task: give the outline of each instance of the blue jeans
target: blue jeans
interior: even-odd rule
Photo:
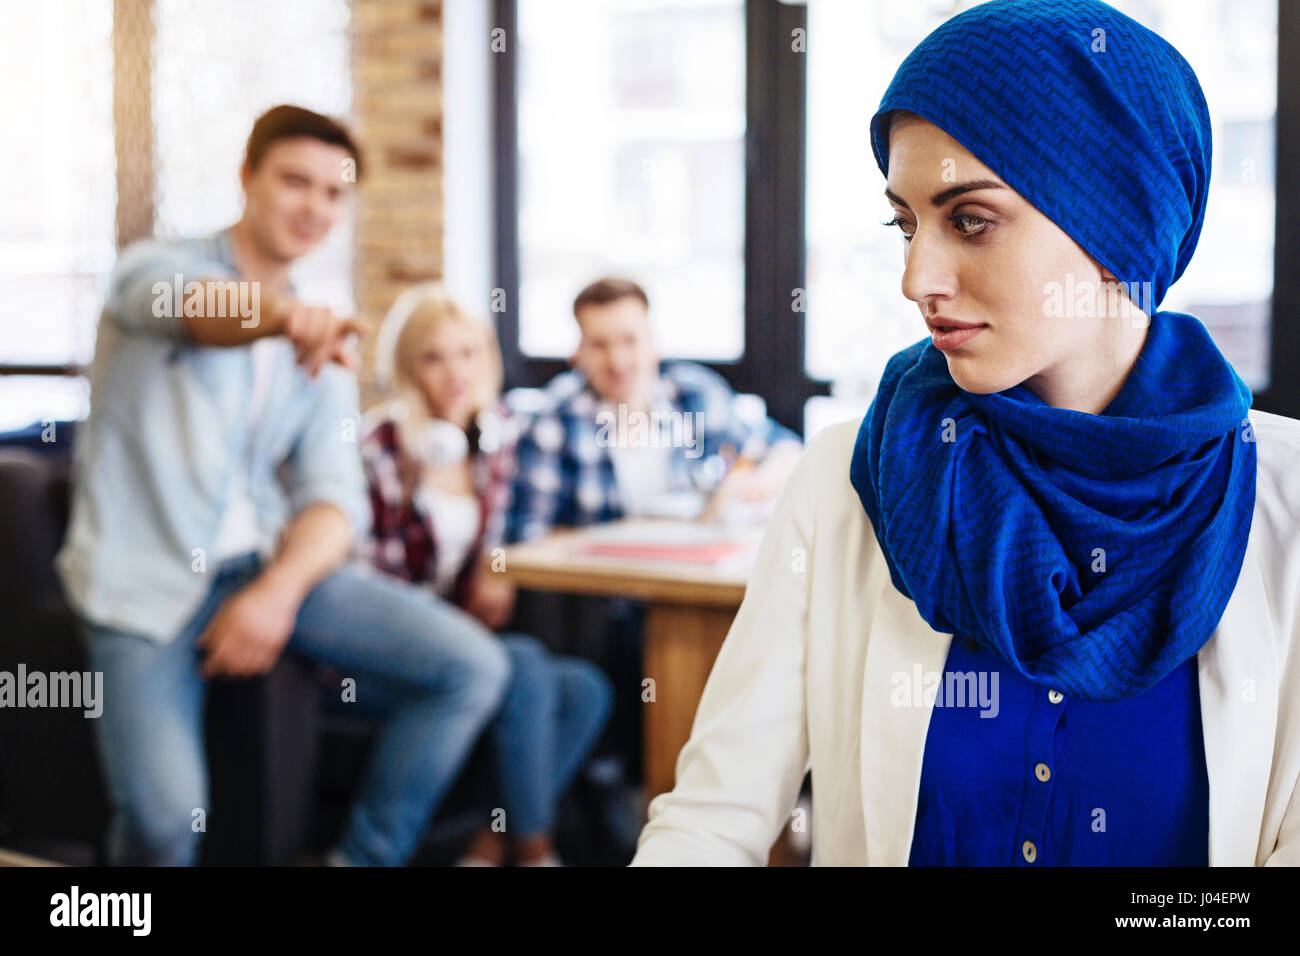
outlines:
[[[595,664],[576,658],[553,656],[539,640],[523,635],[508,634],[501,637],[512,662],[512,674],[501,709],[488,728],[507,834],[518,839],[552,830],[556,805],[597,742],[612,708],[612,683]]]
[[[302,602],[288,649],[357,679],[358,689],[372,677],[392,688],[382,706],[384,721],[337,849],[357,865],[400,865],[414,852],[427,822],[486,724],[499,707],[510,676],[509,657],[489,632],[466,614],[422,590],[361,566],[347,565],[322,580]],[[104,675],[104,714],[94,723],[113,808],[109,836],[109,860],[116,865],[189,865],[196,861],[201,835],[192,824],[209,799],[203,721],[207,684],[199,672],[200,654],[195,644],[221,603],[257,576],[262,564],[255,554],[227,560],[218,570],[205,602],[171,643],[160,644],[138,635],[90,625],[90,666]]]
[[[553,656],[541,641],[523,634],[503,634],[500,640],[511,661],[511,673],[502,704],[483,735],[490,752],[491,780],[486,773],[470,782],[471,800],[477,808],[483,799],[493,802],[482,809],[504,809],[505,832],[514,839],[532,836],[553,830],[556,806],[599,739],[609,717],[613,699],[612,684],[597,665],[577,658]],[[325,697],[325,706],[334,714],[378,717],[395,690],[379,679],[361,678],[357,685],[359,708],[339,701],[337,693]]]

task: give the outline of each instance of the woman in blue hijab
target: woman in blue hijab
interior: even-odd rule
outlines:
[[[761,862],[789,812],[809,761],[814,779],[814,858],[820,862],[931,865],[1190,865],[1300,862],[1300,716],[1290,704],[1300,690],[1296,594],[1300,586],[1300,422],[1250,410],[1252,395],[1195,317],[1157,309],[1192,257],[1204,220],[1211,166],[1210,118],[1197,77],[1178,51],[1153,32],[1097,0],[991,0],[945,22],[903,61],[871,122],[872,146],[906,251],[901,293],[916,304],[929,336],[891,358],[864,421],[819,435],[782,497],[744,602],[716,664],[679,763],[675,790],[654,800],[635,862]]]

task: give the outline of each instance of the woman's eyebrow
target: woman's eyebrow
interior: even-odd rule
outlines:
[[[1009,188],[999,182],[985,179],[971,181],[953,186],[931,197],[931,204],[936,207],[941,207],[957,196],[968,192],[986,189],[1002,189]],[[911,208],[905,201],[887,187],[884,192],[885,196],[895,203],[906,208]]]

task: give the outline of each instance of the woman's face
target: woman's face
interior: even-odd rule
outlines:
[[[1116,392],[1127,367],[1116,384],[1106,380],[1115,374],[1114,355],[1099,344],[1106,341],[1097,309],[1106,310],[1105,282],[1115,280],[1072,239],[944,131],[918,116],[896,113],[891,124],[887,191],[906,245],[902,293],[917,304],[928,325],[944,326],[947,321],[981,326],[974,334],[932,334],[934,345],[944,351],[953,380],[967,391],[986,395],[1023,383],[1049,404],[1096,412],[1110,400],[1108,395],[1097,409],[1080,407],[1094,403],[1113,383]],[[1098,292],[1092,310],[1079,306],[1079,290],[1089,285]],[[1137,324],[1126,316],[1123,326]],[[1050,298],[1049,289],[1063,294]],[[1112,313],[1115,286],[1111,286]]]
[[[443,321],[430,330],[415,358],[414,378],[425,397],[431,415],[467,427],[478,408],[484,381],[489,374],[489,356],[483,333],[464,321]]]

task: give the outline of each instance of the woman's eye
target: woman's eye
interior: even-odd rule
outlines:
[[[913,233],[908,231],[909,223],[897,217],[881,224],[887,227],[898,227],[905,241],[909,241],[912,237]]]
[[[972,236],[980,234],[988,224],[988,220],[968,214],[956,214],[948,218],[956,225],[959,233],[964,236]]]
[[[986,231],[990,224],[989,220],[969,214],[956,214],[949,217],[949,221],[953,222],[959,235],[965,238],[972,238],[981,234]],[[915,226],[907,221],[895,216],[892,220],[887,221],[881,224],[890,227],[898,227],[905,241],[909,241],[914,237]]]

